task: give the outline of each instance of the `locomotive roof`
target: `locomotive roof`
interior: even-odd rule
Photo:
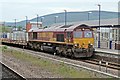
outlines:
[[[79,27],[80,28],[84,28],[82,27],[87,28],[88,28],[90,27],[84,24],[80,25],[82,24],[73,24],[71,25],[62,25],[54,26],[46,28],[38,29],[40,28],[33,28],[28,31],[31,32],[35,32],[48,31],[53,31],[57,32],[62,31],[74,31],[75,28]]]

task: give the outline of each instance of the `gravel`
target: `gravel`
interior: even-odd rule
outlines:
[[[3,60],[2,61],[6,64],[10,66],[12,68],[18,72],[22,75],[24,75],[25,78],[61,78],[61,75],[55,74],[54,75],[51,71],[50,73],[46,68],[46,70],[40,67],[34,65],[27,61],[26,63],[26,61],[22,61],[17,59],[13,57],[8,56],[3,54],[3,58],[2,56]]]

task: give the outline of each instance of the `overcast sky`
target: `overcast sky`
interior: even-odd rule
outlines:
[[[55,13],[64,12],[64,10],[67,10],[68,12],[75,11],[83,11],[94,10],[98,10],[98,8],[97,4],[101,4],[102,10],[107,11],[112,11],[117,12],[118,10],[118,3],[120,0],[90,0],[92,1],[88,0],[0,0],[0,21],[8,21],[13,22],[15,18],[16,20],[17,18],[17,21],[25,20],[25,16],[28,16],[29,19],[31,19],[35,17],[36,17],[37,14],[39,14],[39,16],[43,16],[43,15]]]

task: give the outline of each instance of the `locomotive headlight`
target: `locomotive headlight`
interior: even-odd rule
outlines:
[[[94,47],[93,46],[93,44],[89,43],[88,46],[90,48]]]
[[[77,47],[77,44],[74,44],[75,47]]]
[[[80,45],[76,43],[75,42],[74,46],[77,47]]]
[[[84,31],[84,27],[82,30]]]
[[[70,43],[70,38],[69,41]]]
[[[89,45],[93,46],[94,45],[90,43],[87,45]]]
[[[93,44],[89,44],[92,45],[93,47]]]

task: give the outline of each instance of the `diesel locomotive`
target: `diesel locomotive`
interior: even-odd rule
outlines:
[[[79,58],[84,57],[90,57],[94,55],[94,37],[93,30],[90,26],[83,24],[82,25],[78,24],[75,24],[71,25],[66,25],[54,26],[46,28],[41,28],[35,27],[28,30],[28,36],[27,47],[33,49],[43,51],[53,52],[55,54],[67,56]]]

